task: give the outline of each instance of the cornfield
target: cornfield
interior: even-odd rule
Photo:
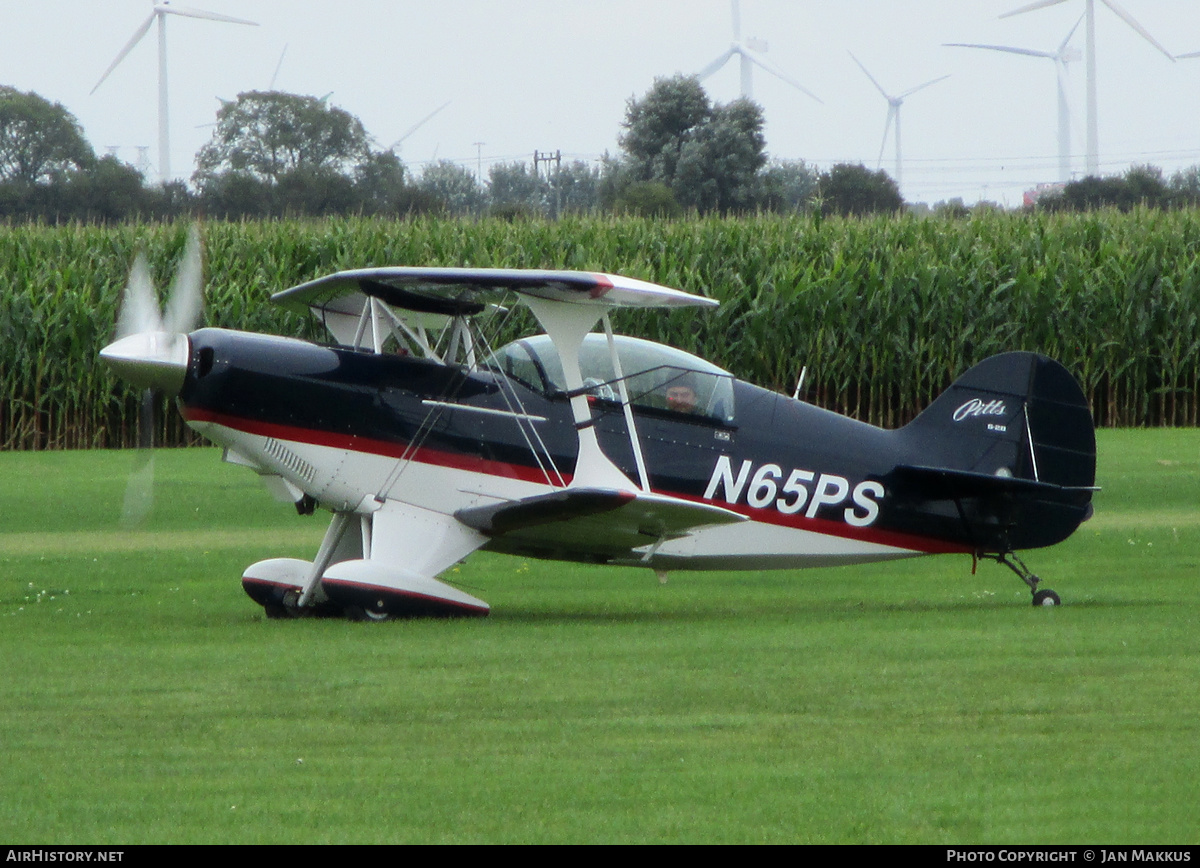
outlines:
[[[204,224],[207,325],[316,337],[312,324],[269,304],[270,293],[338,269],[386,265],[419,265],[560,268],[617,272],[718,298],[721,308],[701,314],[621,313],[616,328],[698,353],[747,380],[791,394],[803,366],[808,368],[805,397],[816,404],[884,426],[903,425],[969,365],[993,353],[1015,349],[1036,350],[1061,360],[1083,384],[1098,424],[1109,426],[1196,426],[1200,405],[1200,213],[1145,211],[1073,215],[983,213],[961,221],[904,217],[846,220],[772,216],[663,222],[629,218],[580,218],[551,222],[362,219]],[[137,250],[145,250],[159,286],[168,287],[187,235],[183,225],[159,224],[110,227],[0,226],[0,379],[6,399],[0,407],[0,445],[7,450],[130,446],[137,442],[139,397],[97,363],[96,351],[110,340],[129,266]],[[192,442],[177,416],[164,405],[158,414],[157,440],[165,445]]]

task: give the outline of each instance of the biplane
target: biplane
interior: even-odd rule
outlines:
[[[1035,606],[1060,603],[1016,554],[1067,539],[1090,514],[1096,461],[1093,422],[1082,391],[1066,368],[1042,355],[1017,351],[988,358],[966,372],[908,425],[882,429],[756,386],[680,349],[613,333],[609,314],[623,308],[708,308],[717,303],[709,298],[621,276],[571,271],[393,267],[341,271],[277,293],[272,301],[316,318],[331,335],[328,343],[214,328],[191,329],[199,308],[199,249],[194,242],[163,319],[143,264],[134,267],[116,340],[100,353],[116,374],[133,385],[173,395],[187,425],[224,449],[224,459],[256,472],[273,495],[305,514],[325,509],[332,519],[314,559],[270,558],[247,567],[243,588],[272,618],[316,614],[372,619],[486,615],[489,604],[446,581],[441,574],[476,550],[577,562],[645,567],[662,577],[674,570],[787,569],[873,562],[937,553],[959,553],[1004,563],[1029,586]],[[484,325],[523,307],[544,332],[491,348]]]

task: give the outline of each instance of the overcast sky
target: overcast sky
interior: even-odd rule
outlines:
[[[562,151],[564,158],[591,161],[616,150],[627,99],[645,94],[656,77],[697,72],[727,49],[732,39],[731,0],[189,0],[181,5],[257,21],[257,28],[171,16],[168,22],[172,175],[189,179],[197,150],[210,138],[219,100],[267,87],[324,97],[359,117],[379,147],[387,147],[440,105],[450,104],[402,143],[398,153],[416,171],[429,160],[451,159],[474,169],[496,161],[531,160],[533,151]],[[756,68],[753,96],[765,109],[768,152],[775,159],[802,159],[823,169],[839,161],[877,167],[888,104],[850,57],[851,51],[889,93],[900,93],[943,75],[951,77],[913,95],[903,104],[903,194],[908,201],[989,200],[1015,207],[1025,189],[1058,176],[1056,76],[1051,60],[943,46],[946,42],[975,42],[1054,51],[1083,13],[1086,0],[1073,0],[1006,19],[998,18],[1029,0],[741,0],[742,35],[766,41],[768,59],[819,97],[820,103]],[[157,41],[153,29],[93,95],[92,87],[153,8],[152,0],[0,0],[0,82],[61,102],[79,119],[94,149],[136,164],[141,145],[157,167]],[[1200,163],[1200,58],[1170,61],[1096,0],[1101,172],[1119,174],[1132,164],[1151,163],[1171,171]],[[1118,0],[1172,55],[1200,50],[1200,3],[1171,0]],[[1085,63],[1070,65],[1073,169],[1084,170]],[[740,94],[736,61],[704,82],[714,101],[728,102]],[[889,138],[881,166],[894,175],[894,144]],[[1082,26],[1071,42],[1083,50]]]

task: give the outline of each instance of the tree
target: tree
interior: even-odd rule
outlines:
[[[697,129],[710,119],[712,110],[709,98],[695,76],[676,75],[670,78],[658,78],[648,93],[640,100],[630,99],[627,103],[626,116],[622,125],[626,131],[619,137],[619,144],[627,157],[633,180],[663,182],[670,186],[674,183],[677,163],[685,145]]]
[[[291,216],[334,216],[353,212],[360,204],[352,179],[328,166],[311,167],[303,166],[281,176],[274,188],[276,206],[275,213]]]
[[[801,160],[773,161],[761,172],[762,207],[767,210],[781,213],[798,212],[808,210],[819,189],[820,173]]]
[[[1132,205],[1142,205],[1148,207],[1166,207],[1170,205],[1171,193],[1163,179],[1161,169],[1150,165],[1131,166],[1124,176],[1125,185]]]
[[[644,217],[666,218],[679,216],[682,210],[671,188],[661,182],[655,181],[639,181],[624,186],[618,191],[609,207],[615,212]]]
[[[1087,177],[1067,183],[1058,195],[1043,197],[1038,204],[1048,210],[1063,210],[1082,211],[1110,207],[1126,212],[1137,206],[1154,207],[1170,207],[1177,195],[1163,180],[1161,169],[1150,166],[1132,166],[1123,176]]]
[[[844,215],[862,215],[881,212],[893,213],[902,209],[904,203],[897,184],[882,170],[872,172],[860,164],[837,164],[820,176],[820,198],[824,212]]]
[[[1179,207],[1195,207],[1200,204],[1200,166],[1193,166],[1173,174],[1170,183],[1170,187],[1174,201]]]
[[[354,184],[358,199],[363,209],[370,213],[385,213],[397,211],[407,192],[406,172],[403,163],[394,152],[389,150],[370,154],[356,167]]]
[[[452,214],[461,215],[479,213],[484,205],[485,195],[474,174],[459,164],[446,160],[441,160],[436,163],[426,166],[416,184],[418,190],[444,203],[447,210]]]
[[[619,187],[637,183],[659,183],[668,186],[679,204],[704,212],[715,211],[748,210],[759,206],[762,194],[759,173],[766,163],[762,108],[743,98],[724,106],[712,104],[695,76],[678,76],[658,79],[642,100],[629,100],[620,143],[626,159],[624,171],[618,174],[619,186],[612,199],[622,199]]]
[[[695,208],[702,213],[714,211],[722,213],[752,210],[760,203],[762,189],[758,172],[766,165],[764,123],[761,107],[747,99],[739,99],[729,104],[714,107],[709,117],[684,144],[678,160],[674,188],[681,205]]]
[[[227,219],[265,217],[274,214],[274,189],[268,182],[260,180],[246,173],[231,173],[212,176],[205,184],[202,194],[203,208],[209,215]]]
[[[564,213],[581,213],[594,212],[599,206],[601,170],[577,159],[556,171],[550,179],[550,202],[554,217]]]
[[[0,182],[27,184],[45,183],[63,178],[69,173],[86,169],[95,163],[95,154],[85,138],[77,119],[59,103],[52,103],[33,92],[24,93],[8,86],[0,86]]]
[[[183,183],[175,183],[153,188],[145,186],[143,177],[137,169],[110,155],[97,160],[86,170],[73,171],[48,183],[28,184],[9,183],[0,185],[0,217],[16,219],[36,219],[54,223],[77,221],[112,223],[133,219],[163,219],[178,216],[188,211],[191,205],[191,197]]]
[[[137,169],[109,155],[95,162],[90,171],[73,173],[67,183],[55,185],[61,191],[63,212],[76,219],[111,223],[140,215],[148,218],[153,216],[155,196],[145,188],[143,177]]]
[[[549,190],[549,185],[525,163],[513,162],[492,165],[489,170],[488,194],[491,209],[494,213],[537,215],[545,214]]]
[[[285,176],[326,178],[330,172],[350,179],[370,155],[370,140],[361,122],[351,114],[316,98],[274,91],[262,92],[241,93],[235,101],[224,103],[218,113],[217,127],[211,140],[197,155],[197,170],[192,180],[203,190],[222,174],[239,173],[270,184],[278,184]]]

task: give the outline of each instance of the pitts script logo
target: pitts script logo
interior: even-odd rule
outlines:
[[[978,417],[997,417],[1006,416],[1008,411],[1003,401],[999,400],[993,400],[986,402],[979,398],[974,398],[958,407],[952,417],[954,422],[960,422],[969,418]]]

